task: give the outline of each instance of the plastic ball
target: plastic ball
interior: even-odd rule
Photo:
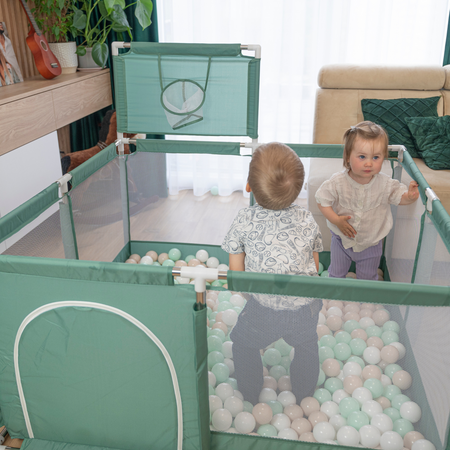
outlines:
[[[425,439],[419,439],[414,442],[411,447],[411,450],[436,450],[434,444],[429,441]]]
[[[134,260],[138,263],[140,262],[141,258],[139,254],[133,254],[127,259],[131,259]]]
[[[410,398],[407,396],[403,394],[399,394],[394,397],[391,402],[392,406],[400,411],[400,409],[403,403],[410,401]]]
[[[298,440],[298,436],[296,432],[293,429],[289,428],[285,428],[287,429],[280,430],[278,433],[277,437],[281,439],[294,440]]]
[[[291,405],[286,406],[283,411],[283,413],[287,415],[290,419],[292,422],[296,419],[304,417],[303,416],[303,411],[299,405],[295,404],[291,404]]]
[[[316,441],[312,432],[307,432],[305,433],[304,433],[299,436],[299,440],[301,441],[310,442],[316,442]]]
[[[291,428],[296,431],[299,436],[312,430],[312,426],[310,422],[305,418],[297,418],[292,421]]]
[[[413,424],[419,421],[421,417],[421,410],[420,406],[416,403],[411,401],[407,401],[402,404],[400,408],[400,414],[403,419],[405,419],[409,420]]]
[[[327,358],[322,364],[322,369],[326,375],[326,376],[331,377],[336,377],[340,372],[340,365],[338,361],[336,359],[332,358]]]
[[[137,261],[133,259],[127,259],[125,262],[125,263],[130,264],[137,264]]]
[[[306,417],[309,417],[310,414],[315,411],[320,411],[320,406],[319,402],[316,398],[312,397],[305,397],[305,398],[301,400],[300,406],[302,409]]]
[[[149,265],[152,265],[154,261],[153,260],[150,256],[144,256],[140,259],[139,264]]]
[[[335,415],[339,414],[340,410],[339,409],[339,405],[333,401],[325,401],[321,406],[321,407],[320,411],[327,415],[328,419],[329,418]]]
[[[340,413],[343,417],[347,419],[351,412],[358,411],[359,411],[360,407],[360,406],[359,402],[355,399],[351,397],[347,397],[349,398],[345,398],[340,401],[339,406]]]
[[[365,329],[367,330],[365,330],[369,338],[373,336],[375,336],[381,338],[382,333],[382,329],[379,327],[375,325],[374,326],[370,326]]]
[[[314,411],[316,412],[312,412],[308,417],[308,421],[309,420],[313,428],[319,423],[322,422],[328,422],[328,418],[325,413],[324,413],[320,411]]]
[[[412,431],[407,433],[404,437],[404,446],[409,450],[411,450],[411,448],[414,443],[415,442],[420,439],[424,439],[424,437],[420,432],[416,431]]]
[[[379,349],[380,351],[384,346],[384,344],[380,337],[376,336],[370,336],[366,341],[367,346],[370,347],[375,347]]]
[[[372,418],[370,424],[374,426],[379,429],[382,434],[388,431],[392,431],[393,429],[393,422],[391,418],[382,412],[381,414],[375,414]]]
[[[317,442],[321,442],[322,443],[328,440],[332,440],[334,439],[336,435],[336,431],[333,426],[330,423],[326,422],[319,422],[313,429],[313,435]]]
[[[174,260],[168,259],[166,260],[162,263],[162,266],[174,266],[175,264]]]
[[[343,382],[339,379],[335,377],[331,377],[326,380],[324,384],[324,388],[326,389],[332,394],[337,390],[342,389],[343,387]]]
[[[223,402],[229,397],[233,396],[234,394],[234,390],[232,386],[226,383],[220,383],[216,388],[215,390],[216,394]]]
[[[362,355],[367,346],[366,342],[362,339],[358,338],[354,339],[352,339],[349,344],[350,347],[353,355],[359,356]]]
[[[196,254],[196,259],[203,263],[207,261],[209,257],[209,255],[207,251],[205,250],[198,250]]]
[[[319,267],[318,272],[319,276],[324,270],[324,267],[322,263],[320,262],[319,261]]]
[[[365,425],[369,425],[370,421],[370,419],[368,415],[364,412],[360,411],[355,411],[351,413],[350,413],[348,417],[347,418],[347,425],[351,426],[357,430],[359,431],[360,428]]]
[[[321,405],[326,402],[331,400],[332,396],[332,395],[328,390],[324,388],[320,388],[315,391],[313,395],[314,397],[319,403]]]
[[[360,435],[358,431],[354,428],[346,425],[346,426],[341,427],[338,431],[336,436],[337,440],[340,445],[351,446],[357,446],[359,443]]]
[[[404,357],[406,353],[406,349],[404,345],[399,342],[392,342],[388,345],[394,346],[399,352],[399,360],[400,360]]]
[[[318,325],[316,330],[317,332],[318,337],[320,340],[323,336],[332,334],[331,330],[325,325]]]
[[[381,396],[375,399],[375,401],[379,403],[384,411],[386,408],[390,408],[391,407],[391,403],[390,400],[383,396]]]
[[[272,420],[273,414],[272,410],[268,404],[264,403],[258,403],[253,407],[252,412],[253,415],[257,423],[260,425],[268,424]]]
[[[216,409],[212,415],[212,424],[216,430],[220,431],[224,431],[230,428],[233,419],[231,414],[228,410],[224,409]]]
[[[407,372],[403,370],[402,370],[395,372],[392,377],[392,381],[394,385],[398,386],[401,390],[405,390],[410,388],[412,384],[412,379],[411,375]]]
[[[323,370],[321,368],[319,371],[319,375],[317,385],[318,386],[322,385],[324,383],[326,376]]]
[[[351,333],[352,331],[361,327],[358,321],[354,320],[347,320],[344,325],[344,331]]]
[[[174,248],[170,250],[169,249],[168,255],[171,260],[175,262],[175,261],[179,260],[181,256],[181,252],[179,249],[175,248]]]
[[[270,366],[273,366],[279,364],[281,360],[281,355],[279,351],[277,349],[273,348],[268,348],[264,353],[263,359],[264,363]]]
[[[263,388],[259,396],[259,402],[262,403],[267,403],[268,401],[272,401],[277,400],[277,395],[275,390],[268,388]]]
[[[223,408],[223,403],[219,396],[214,395],[210,395],[209,397],[209,401],[210,413],[213,414],[215,410]]]
[[[244,407],[243,406],[243,401],[237,397],[233,396],[230,396],[225,400],[224,404],[224,408],[228,410],[232,415],[232,417],[236,417],[239,413],[243,411]]]
[[[329,418],[329,423],[335,428],[336,432],[342,427],[346,425],[347,423],[346,419],[341,415],[339,414],[337,414]]]
[[[360,437],[360,441],[363,447],[375,448],[379,445],[381,436],[381,432],[375,427],[371,425],[363,425],[359,430]]]
[[[359,321],[359,323],[362,329],[365,330],[369,327],[372,326],[376,325],[375,324],[374,320],[370,317],[365,317],[363,316]],[[370,312],[369,309],[368,311]]]
[[[403,439],[397,432],[393,431],[387,431],[381,435],[380,441],[380,445],[383,450],[402,450],[403,448]]]
[[[264,376],[263,388],[269,388],[275,391],[278,387],[277,379],[276,381],[272,376]]]
[[[296,403],[296,398],[294,394],[292,392],[288,391],[281,391],[277,398],[277,401],[281,403],[284,408],[291,405],[295,405]]]
[[[348,359],[351,355],[351,350],[348,344],[344,343],[338,343],[334,348],[334,357],[340,361],[344,361]]]
[[[402,370],[401,366],[400,366],[397,364],[388,364],[390,365],[386,366],[384,373],[392,379],[394,374],[397,372]]]
[[[363,357],[365,361],[369,364],[373,365],[378,364],[381,360],[381,352],[378,348],[373,346],[368,346],[370,347],[365,348],[363,352]]]
[[[361,328],[360,328],[352,331],[351,334],[352,339],[361,339],[365,342],[365,346],[367,346],[366,341],[368,337],[366,331]]]
[[[372,315],[372,318],[377,326],[381,327],[389,320],[390,316],[389,312],[387,310],[383,309],[378,309],[380,310],[376,310]]]
[[[391,407],[390,407],[383,409],[383,413],[389,416],[393,422],[394,422],[402,417],[401,416],[399,410],[396,409]]]
[[[217,186],[213,186],[213,188],[212,186],[210,190],[211,194],[211,195],[216,196],[218,195],[219,191],[218,187]]]
[[[355,389],[359,388],[363,386],[363,382],[359,376],[354,375],[350,375],[344,378],[343,386],[344,390],[344,391],[351,395],[352,395],[355,390]]]
[[[244,307],[246,302],[246,300],[242,296],[238,294],[234,294],[229,298],[229,302],[234,306],[240,307]]]
[[[272,366],[269,371],[269,374],[278,381],[281,377],[286,375],[287,374],[287,370],[283,366],[279,365],[274,365],[276,366]]]
[[[277,430],[273,425],[269,424],[264,424],[266,425],[262,425],[258,428],[257,433],[258,435],[268,437],[275,437],[278,435],[278,431]]]
[[[283,430],[281,429],[289,428],[291,424],[291,422],[288,416],[282,413],[278,414],[275,414],[272,418],[272,419],[270,423],[279,431]]]
[[[364,383],[364,387],[368,389],[371,393],[374,399],[379,397],[383,395],[384,390],[383,383],[382,385],[381,381],[375,378],[369,378],[371,379],[367,379]]]
[[[412,423],[409,420],[400,418],[393,422],[393,431],[397,432],[403,438],[409,432],[414,431],[414,427]]]
[[[338,404],[338,406],[342,399],[350,397],[350,395],[343,389],[339,389],[335,391],[332,396],[332,401],[337,404]]]
[[[222,318],[223,318],[223,322],[228,326],[234,326],[236,323],[238,318],[238,314],[233,310],[224,310]]]
[[[356,399],[358,402],[361,407],[365,402],[373,399],[372,393],[371,392],[368,388],[364,387],[359,387],[354,390],[352,394],[352,398]]]
[[[362,374],[361,375],[363,380],[365,381],[368,379],[374,378],[380,380],[381,380],[382,373],[381,370],[378,366],[369,364],[362,370]]]
[[[335,335],[336,343],[342,343],[349,344],[352,338],[351,339],[351,334],[345,331],[340,331]]]
[[[234,421],[234,425],[236,429],[239,433],[249,433],[255,429],[256,423],[254,416],[251,413],[242,411],[238,413]]]
[[[327,270],[325,270],[321,272],[320,276],[323,277],[329,277],[329,274]]]

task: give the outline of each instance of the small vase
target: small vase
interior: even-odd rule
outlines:
[[[63,42],[61,43],[49,43],[50,50],[51,50],[58,60],[61,66],[62,70],[62,74],[75,73],[77,69],[78,65],[78,59],[76,53],[76,42]]]
[[[96,64],[92,57],[92,48],[86,48],[86,54],[82,56],[78,56],[79,70],[83,71],[84,70],[99,70],[103,68]]]

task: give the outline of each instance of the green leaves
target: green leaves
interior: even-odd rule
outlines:
[[[86,27],[87,21],[87,17],[85,13],[83,11],[79,9],[75,9],[72,22],[74,28],[75,28],[79,30],[84,30]]]
[[[105,43],[101,44],[97,42],[93,45],[92,50],[92,57],[96,64],[103,68],[106,64],[108,58],[109,52],[108,47]]]
[[[147,28],[151,23],[151,16],[153,9],[153,2],[150,0],[137,0],[136,8],[135,11],[135,15],[143,29]]]
[[[118,5],[114,5],[113,10],[111,13],[110,17],[113,22],[124,27],[129,28],[129,24],[125,13],[122,8]]]

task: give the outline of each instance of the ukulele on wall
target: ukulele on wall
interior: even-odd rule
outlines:
[[[23,7],[27,15],[28,20],[30,24],[30,30],[26,39],[26,42],[32,53],[35,63],[37,69],[42,76],[47,79],[51,79],[61,74],[62,69],[58,60],[52,52],[45,37],[37,25],[33,16],[25,0],[20,0]]]

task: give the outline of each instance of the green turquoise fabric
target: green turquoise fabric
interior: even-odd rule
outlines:
[[[420,151],[416,146],[410,132],[405,119],[409,117],[438,117],[437,106],[440,96],[424,98],[404,98],[384,100],[374,99],[365,99],[361,100],[361,104],[364,120],[368,120],[376,123],[382,126],[387,132],[389,136],[389,144],[394,145],[404,145],[412,157],[420,157]]]
[[[450,169],[450,116],[443,116],[441,117],[417,117],[405,118],[408,127],[414,139],[416,146],[420,150],[420,154],[427,166],[434,170],[439,170]]]

